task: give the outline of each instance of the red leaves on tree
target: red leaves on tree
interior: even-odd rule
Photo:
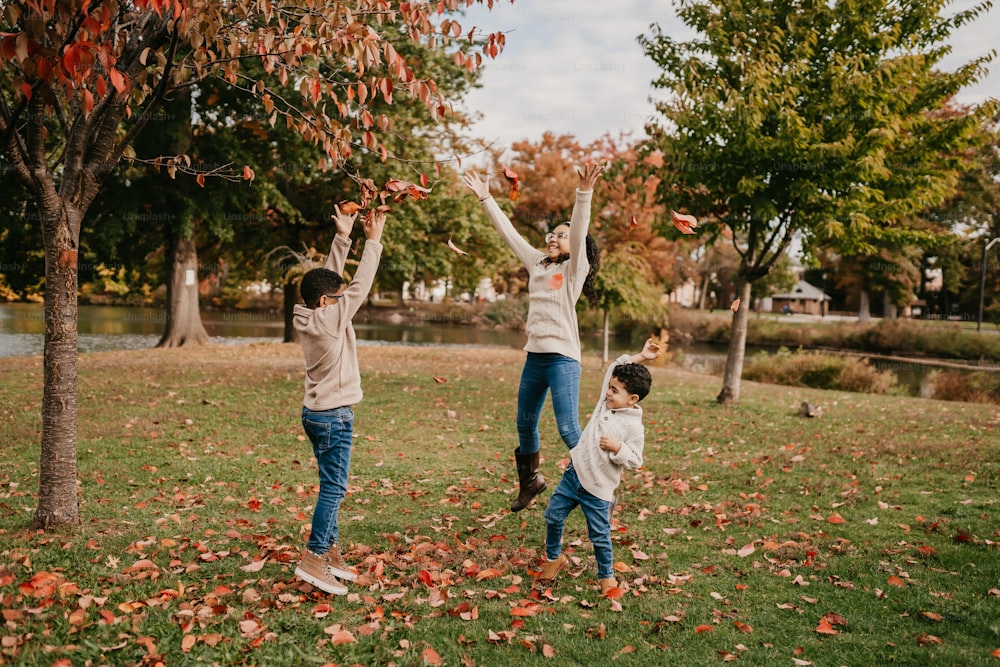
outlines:
[[[430,191],[429,189],[419,186],[412,182],[394,179],[391,179],[386,182],[384,190],[382,192],[382,199],[384,203],[386,197],[391,197],[394,202],[398,203],[404,201],[407,197],[411,197],[415,200],[425,200]]]

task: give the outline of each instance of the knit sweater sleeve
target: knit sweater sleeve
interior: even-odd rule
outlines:
[[[325,263],[325,268],[336,272],[342,276],[346,262],[347,257],[351,247],[350,237],[337,233],[334,238],[331,244],[331,248]]]
[[[570,253],[568,277],[574,297],[579,299],[590,265],[586,253],[586,237],[589,231],[589,226],[591,218],[591,206],[593,190],[584,192],[576,190],[576,198],[570,224]]]
[[[483,207],[490,221],[503,240],[513,251],[526,267],[531,267],[542,253],[525,240],[516,230],[510,220],[491,196],[482,202]]]
[[[621,446],[618,452],[610,454],[609,458],[614,463],[622,466],[627,469],[632,470],[640,468],[643,464],[644,434],[640,421],[639,428],[621,442]]]

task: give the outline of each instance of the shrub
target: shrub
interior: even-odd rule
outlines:
[[[484,321],[488,324],[496,327],[514,329],[523,329],[527,318],[527,299],[509,298],[495,301],[485,308],[482,315]]]
[[[930,376],[927,383],[931,388],[931,398],[953,401],[1000,404],[1000,373],[949,371],[935,371]]]
[[[775,354],[761,352],[753,355],[745,365],[742,377],[748,380],[776,384],[848,391],[862,393],[896,393],[898,380],[892,372],[880,372],[869,364],[867,359],[861,358],[829,355],[813,352],[793,352],[783,347]]]

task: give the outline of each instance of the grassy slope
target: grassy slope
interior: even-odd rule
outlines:
[[[544,500],[516,516],[505,511],[512,497],[515,396],[523,353],[512,350],[370,346],[360,350],[366,398],[358,407],[350,493],[341,512],[342,542],[365,575],[346,599],[317,594],[291,576],[315,498],[315,468],[298,420],[302,378],[300,352],[290,344],[90,354],[81,357],[79,455],[83,525],[71,534],[34,534],[27,531],[35,501],[42,374],[39,359],[0,359],[0,448],[0,593],[5,622],[0,663],[49,666],[62,657],[78,664],[231,664],[435,664],[528,664],[705,665],[738,655],[740,664],[948,664],[988,664],[1000,641],[997,493],[1000,482],[1000,408],[744,383],[741,405],[724,409],[712,401],[720,380],[657,366],[646,407],[646,467],[623,480],[614,551],[628,589],[620,600],[599,599],[583,515],[573,514],[565,538],[575,567],[549,591],[532,596],[529,573],[542,547]],[[543,420],[543,470],[554,486],[565,454],[548,408]],[[603,372],[597,359],[586,358],[580,408],[590,410]],[[846,620],[836,635],[815,632],[829,611]],[[825,407],[818,420],[796,416],[803,399]]]

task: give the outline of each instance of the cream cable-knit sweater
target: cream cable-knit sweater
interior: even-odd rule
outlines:
[[[340,299],[323,308],[313,309],[301,304],[294,305],[293,324],[301,343],[305,362],[305,390],[303,405],[309,409],[319,411],[354,405],[363,398],[356,346],[356,335],[351,320],[365,301],[373,283],[383,248],[378,241],[367,240],[356,273]],[[350,238],[339,233],[334,237],[325,267],[342,275],[351,243]]]
[[[575,305],[581,294],[589,267],[585,243],[590,221],[592,191],[578,191],[570,223],[570,259],[558,264],[545,262],[547,254],[535,248],[521,236],[493,198],[489,197],[482,202],[487,215],[501,237],[527,268],[529,276],[529,310],[526,325],[527,342],[523,350],[538,353],[557,353],[581,361],[581,349],[578,323]]]
[[[608,409],[605,398],[613,370],[619,364],[631,363],[631,356],[626,354],[619,357],[608,368],[603,382],[600,399],[576,446],[570,450],[571,459],[581,484],[589,493],[610,503],[615,488],[619,485],[623,469],[635,470],[643,465],[644,431],[642,420],[642,408],[637,405],[632,408]],[[621,443],[621,449],[616,453],[601,450],[599,443],[603,434]]]

